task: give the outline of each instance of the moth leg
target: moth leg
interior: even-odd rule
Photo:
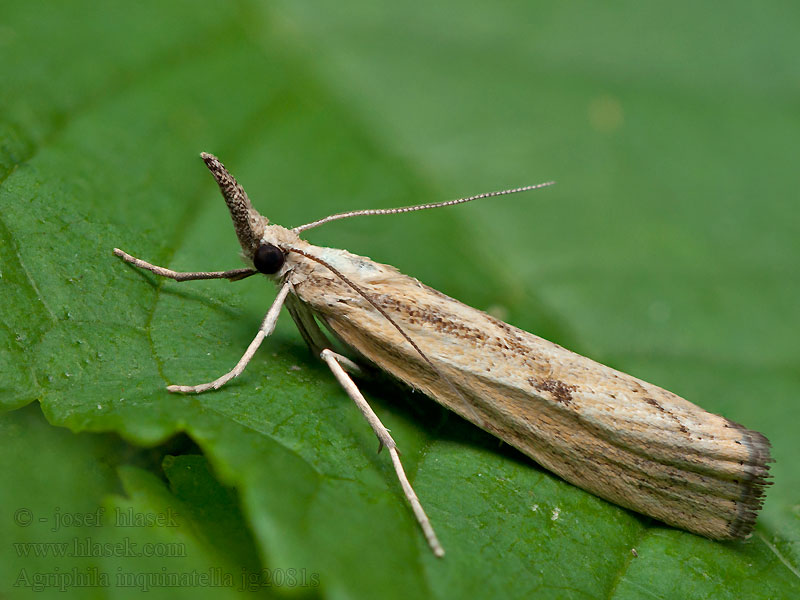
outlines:
[[[226,271],[206,272],[179,272],[152,264],[132,256],[117,248],[113,248],[113,254],[119,257],[126,262],[140,268],[151,271],[157,275],[169,278],[179,282],[193,280],[216,279],[227,279],[234,281],[243,279],[257,273],[255,269],[245,268],[235,269]]]
[[[346,372],[357,377],[365,374],[365,373],[361,366],[347,357],[328,349],[323,350],[330,354]]]
[[[255,337],[235,367],[230,371],[212,382],[193,386],[175,385],[167,386],[167,390],[171,392],[192,393],[201,393],[213,389],[217,389],[242,373],[264,339],[273,332],[282,306],[292,286],[288,281],[283,284],[265,317]]]
[[[345,371],[339,361],[340,356],[329,349],[324,349],[320,356],[327,364],[341,385],[362,413],[377,436],[380,444],[379,449],[385,446],[389,451],[396,473],[406,497],[411,505],[413,512],[434,555],[440,557],[444,555],[444,551],[417,496],[408,480],[400,460],[396,444],[388,431],[371,408],[353,381]]]
[[[322,351],[326,349],[333,354],[342,367],[349,373],[358,377],[364,377],[368,373],[360,365],[348,358],[331,350],[331,342],[318,325],[311,310],[298,299],[296,295],[290,295],[285,304],[301,335],[314,356],[320,356]]]
[[[297,328],[310,350],[315,356],[319,356],[323,349],[329,348],[331,343],[319,327],[310,308],[301,301],[295,294],[287,298],[286,305],[287,309]]]

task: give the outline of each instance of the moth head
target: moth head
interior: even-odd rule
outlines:
[[[243,258],[261,273],[272,276],[279,276],[287,269],[285,248],[299,242],[298,234],[277,225],[270,225],[269,220],[254,209],[244,189],[228,171],[216,156],[206,153],[201,153],[202,158],[216,180],[230,212],[236,234],[242,249]]]

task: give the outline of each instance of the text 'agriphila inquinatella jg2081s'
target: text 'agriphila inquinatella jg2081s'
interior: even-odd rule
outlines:
[[[566,480],[602,498],[672,525],[716,540],[735,539],[750,535],[763,500],[770,459],[769,443],[763,435],[703,409],[666,390],[588,359],[461,303],[388,266],[342,250],[311,245],[300,238],[298,233],[334,220],[363,215],[393,214],[452,205],[477,199],[546,187],[548,183],[438,203],[394,209],[354,211],[338,214],[291,229],[272,224],[254,209],[246,193],[216,157],[205,153],[201,155],[216,180],[229,209],[247,267],[223,272],[177,272],[147,263],[115,248],[114,254],[136,266],[178,281],[219,278],[234,281],[262,272],[277,284],[279,291],[255,337],[234,369],[212,382],[194,386],[170,385],[170,392],[199,393],[218,388],[243,372],[263,340],[271,334],[284,303],[310,349],[323,359],[388,450],[401,485],[433,553],[442,557],[443,549],[403,469],[394,440],[367,403],[348,373],[358,376],[366,365],[375,365],[516,448]],[[350,359],[336,352],[317,323],[321,323],[353,354]]]

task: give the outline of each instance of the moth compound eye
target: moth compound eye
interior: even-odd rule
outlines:
[[[260,245],[254,254],[253,261],[255,268],[260,272],[266,274],[276,274],[281,268],[286,260],[284,254],[280,249],[274,245],[269,243],[265,243]]]

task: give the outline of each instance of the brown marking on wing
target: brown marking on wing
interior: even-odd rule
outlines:
[[[643,401],[657,409],[661,413],[666,415],[675,421],[678,425],[679,430],[683,433],[688,435],[689,431],[686,427],[675,414],[668,410],[663,407],[659,402],[652,398],[647,396],[641,396]],[[639,387],[644,391],[644,388]]]
[[[540,391],[550,393],[556,401],[567,406],[571,404],[572,400],[572,392],[577,391],[577,386],[568,384],[558,380],[550,379],[536,379],[532,377],[527,380],[535,389]]]
[[[373,299],[383,308],[391,313],[396,313],[413,325],[427,325],[437,332],[443,334],[472,342],[487,343],[489,339],[485,332],[479,329],[467,326],[462,322],[456,320],[446,313],[430,305],[420,308],[398,298],[384,294],[372,294]]]

